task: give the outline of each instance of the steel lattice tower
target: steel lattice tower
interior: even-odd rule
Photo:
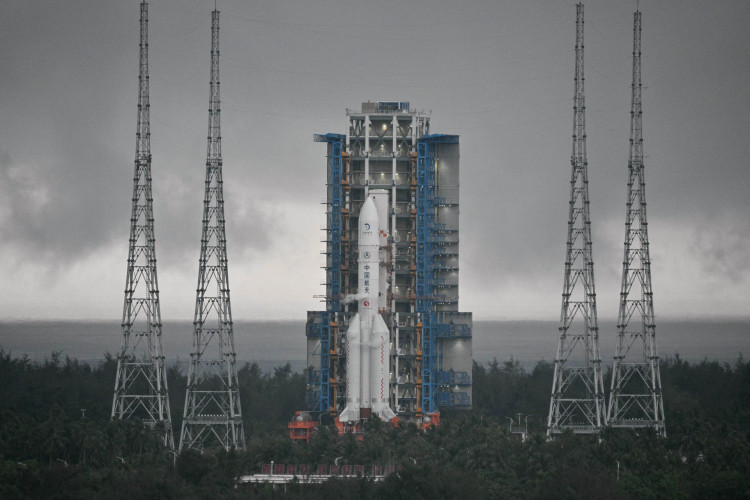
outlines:
[[[183,422],[179,449],[222,446],[226,449],[245,449],[245,443],[236,366],[228,273],[223,192],[220,121],[219,60],[219,10],[213,10],[212,18],[211,74],[205,192],[199,269],[194,320],[193,344],[188,378]]]
[[[151,170],[149,82],[148,69],[148,5],[144,0],[140,7],[140,60],[138,114],[135,167],[128,260],[122,324],[122,344],[119,352],[112,410],[112,418],[125,419],[137,419],[162,431],[164,445],[170,449],[174,449],[165,365],[161,336],[162,330],[156,263]]]
[[[643,156],[641,82],[641,12],[635,11],[634,18],[633,70],[628,190],[622,281],[618,322],[618,335],[614,360],[612,384],[607,416],[608,426],[629,428],[654,427],[660,436],[666,436],[659,363],[656,342],[647,221]]]
[[[571,160],[572,167],[567,246],[559,341],[556,358],[548,422],[548,437],[568,429],[576,433],[598,433],[605,421],[605,407],[600,355],[598,345],[598,333],[589,207],[585,120],[583,45],[584,25],[583,3],[577,6],[573,150]]]

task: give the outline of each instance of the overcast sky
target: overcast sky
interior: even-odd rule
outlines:
[[[576,4],[572,1],[328,0],[220,0],[222,129],[230,281],[235,319],[303,319],[306,311],[323,307],[312,295],[324,293],[321,249],[325,188],[325,146],[311,142],[313,133],[345,132],[347,110],[369,100],[401,100],[432,113],[432,131],[461,136],[461,311],[473,311],[476,319],[523,318],[556,319],[560,311],[569,191]],[[94,318],[120,320],[124,290],[135,145],[139,26],[138,0],[1,0],[0,21],[0,271],[3,287],[0,319]],[[656,317],[750,317],[750,1],[643,0],[643,129]],[[197,275],[206,145],[212,1],[155,0],[150,3],[150,74],[154,204],[162,317],[192,319]],[[599,320],[616,320],[622,262],[629,131],[633,1],[603,0],[586,3],[585,63],[589,173]]]

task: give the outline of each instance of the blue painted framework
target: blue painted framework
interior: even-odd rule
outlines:
[[[435,223],[436,208],[441,202],[436,196],[436,144],[458,144],[458,135],[425,135],[417,142],[417,204],[416,237],[417,241],[416,264],[417,271],[416,288],[416,312],[421,313],[422,323],[421,409],[426,413],[435,413],[441,407],[470,405],[470,401],[465,393],[454,394],[437,392],[438,386],[447,380],[457,384],[456,376],[439,371],[440,358],[437,339],[442,338],[471,338],[471,329],[466,325],[454,325],[441,322],[437,310],[439,296],[435,293],[441,282],[433,276],[440,266],[434,261],[440,250],[436,245],[441,239],[441,224]],[[308,381],[316,387],[312,394],[319,394],[319,400],[307,402],[313,411],[327,412],[331,411],[330,390],[330,363],[331,323],[342,309],[341,298],[341,269],[342,207],[342,152],[345,140],[345,135],[328,133],[324,135],[314,135],[314,141],[330,144],[328,159],[329,169],[327,184],[330,188],[328,218],[330,263],[327,267],[326,295],[327,299],[326,311],[320,311],[320,325],[312,325],[308,336],[320,337],[320,370],[312,373]],[[467,374],[460,373],[460,385],[464,385]]]
[[[422,412],[433,413],[437,411],[434,395],[437,386],[435,378],[437,366],[437,351],[435,325],[437,321],[433,293],[433,275],[434,202],[435,188],[434,170],[435,157],[434,144],[422,139],[418,143],[417,170],[417,182],[416,251],[416,312],[421,313],[422,331],[422,355],[421,376],[422,380],[421,401]]]
[[[329,163],[329,172],[327,184],[330,188],[330,194],[328,216],[328,222],[330,249],[330,263],[327,267],[326,311],[321,311],[320,340],[320,377],[313,383],[320,386],[320,399],[317,406],[317,411],[326,412],[331,411],[330,390],[330,363],[331,323],[335,318],[335,313],[341,311],[341,264],[342,260],[341,249],[342,227],[342,152],[345,135],[329,133],[324,135],[314,135],[314,142],[327,142],[330,146],[328,159]]]
[[[439,356],[437,342],[438,333],[443,325],[438,323],[435,273],[435,245],[440,237],[435,219],[436,199],[436,144],[458,144],[458,136],[438,134],[424,136],[418,140],[417,148],[416,241],[416,312],[421,314],[422,326],[421,405],[422,411],[428,414],[438,412],[436,393],[438,385],[438,362]]]

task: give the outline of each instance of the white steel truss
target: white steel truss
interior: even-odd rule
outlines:
[[[221,447],[225,449],[245,449],[245,443],[236,364],[228,275],[223,190],[220,119],[219,64],[219,11],[213,10],[212,16],[211,77],[205,191],[199,271],[194,318],[193,344],[190,363],[182,428],[179,449]]]
[[[577,6],[573,150],[571,160],[572,167],[567,244],[558,349],[555,359],[555,365],[547,429],[549,438],[566,430],[582,434],[598,433],[604,424],[605,408],[600,354],[598,344],[598,330],[590,222],[586,149],[583,51],[583,3]]]
[[[145,1],[140,4],[140,58],[137,138],[128,261],[122,323],[122,342],[117,357],[117,369],[111,418],[139,420],[162,433],[164,445],[170,449],[174,448],[164,355],[162,345],[162,330],[156,262],[152,190],[150,140],[150,119],[148,57],[148,6]]]
[[[641,12],[635,11],[634,17],[633,73],[628,190],[622,281],[618,322],[618,334],[614,359],[612,383],[607,415],[608,426],[630,428],[653,427],[660,436],[666,436],[659,363],[656,341],[645,191],[645,178],[643,160],[641,81]]]

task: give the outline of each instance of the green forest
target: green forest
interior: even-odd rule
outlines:
[[[750,498],[750,364],[740,357],[733,365],[709,361],[690,364],[677,356],[662,360],[661,371],[668,438],[661,439],[648,430],[605,430],[598,438],[566,434],[547,442],[545,430],[553,365],[541,361],[529,372],[513,360],[473,366],[473,411],[443,414],[439,427],[422,431],[407,423],[395,428],[370,420],[363,441],[320,427],[309,443],[295,443],[288,438],[287,423],[304,406],[305,378],[287,365],[265,374],[253,363],[238,370],[248,450],[210,453],[184,452],[177,456],[163,448],[156,433],[137,423],[110,420],[116,361],[110,355],[94,366],[52,353],[44,363],[34,363],[0,349],[0,498],[324,498],[329,499],[364,498],[639,498]],[[335,479],[319,485],[290,484],[286,488],[263,485],[237,485],[237,476],[260,472],[263,463],[332,464],[339,457],[342,464],[395,465],[399,471],[379,483],[368,479]],[[173,365],[168,371],[172,414],[178,439],[187,378]],[[509,432],[509,418],[520,413],[528,424],[530,435],[525,442]]]

